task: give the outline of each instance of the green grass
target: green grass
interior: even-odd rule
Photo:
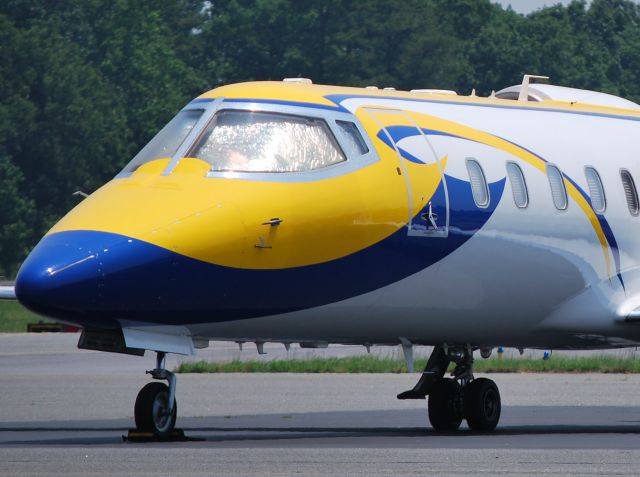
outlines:
[[[180,373],[401,373],[406,372],[405,362],[394,358],[383,358],[372,356],[358,356],[343,358],[324,358],[260,361],[209,362],[203,361],[180,364],[174,371]],[[553,356],[548,360],[528,358],[513,358],[477,360],[474,365],[474,371],[480,373],[519,373],[523,372],[576,373],[596,372],[601,373],[640,373],[640,361],[632,357],[621,357],[601,355],[585,357]],[[415,361],[415,370],[423,370],[426,359]]]
[[[179,373],[397,373],[406,373],[405,361],[392,357],[381,357],[366,355],[343,358],[319,358],[263,361],[200,362],[183,363],[174,370]],[[630,356],[595,355],[582,357],[560,356],[556,354],[547,360],[529,358],[477,359],[474,364],[474,371],[480,373],[514,373],[525,372],[576,373],[596,372],[601,373],[640,373],[640,360]],[[27,323],[52,322],[31,313],[15,301],[0,301],[0,333],[26,332]],[[427,362],[424,358],[415,360],[415,370],[422,370]]]
[[[401,373],[406,371],[405,363],[392,358],[376,358],[369,356],[358,356],[346,358],[320,358],[283,360],[255,361],[209,362],[202,361],[180,364],[175,371],[181,373],[304,373]],[[425,366],[425,360],[419,363],[415,365]]]
[[[589,372],[602,373],[640,373],[640,360],[630,356],[597,355],[576,357],[572,356],[560,356],[556,355],[547,360],[540,359],[530,359],[514,358],[479,360],[474,363],[474,371],[490,373],[544,372],[559,373],[585,373]]]
[[[0,301],[0,333],[19,332],[27,332],[27,323],[52,322],[36,315],[27,310],[18,303],[14,301]]]

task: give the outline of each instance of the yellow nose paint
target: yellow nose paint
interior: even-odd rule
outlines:
[[[262,269],[297,267],[327,262],[358,252],[379,242],[406,226],[409,216],[409,202],[414,215],[420,211],[440,184],[441,174],[436,164],[407,164],[413,196],[408,198],[406,177],[398,174],[399,159],[394,151],[376,137],[380,127],[369,116],[357,114],[380,156],[380,161],[345,174],[334,177],[303,181],[263,181],[224,177],[207,177],[210,165],[199,159],[183,158],[169,175],[161,175],[170,159],[159,159],[142,165],[130,177],[114,179],[81,203],[57,224],[49,233],[71,230],[92,230],[114,233],[141,240],[195,259],[228,267]],[[278,218],[277,225],[268,222]]]
[[[57,224],[49,233],[71,230],[93,230],[115,233],[142,240],[199,260],[231,267],[269,269],[301,266],[325,262],[357,252],[388,237],[406,224],[408,202],[403,178],[398,176],[392,162],[385,160],[343,176],[309,182],[270,182],[206,177],[209,165],[197,159],[184,158],[169,176],[161,176],[168,160],[157,160],[140,167],[131,177],[112,180],[81,203]],[[279,225],[264,224],[274,218],[283,220]]]

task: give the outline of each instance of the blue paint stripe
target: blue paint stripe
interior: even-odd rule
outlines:
[[[616,274],[623,288],[626,288],[621,274],[621,260],[617,241],[613,232],[604,215],[598,214],[593,208],[590,196],[578,185],[578,183],[565,173],[561,171],[563,176],[581,195],[591,207],[594,212],[603,231],[606,240],[612,253],[616,270]],[[548,165],[549,161],[532,151],[516,143],[500,137],[499,138],[531,154]]]
[[[421,165],[425,165],[426,163],[415,156],[411,154],[403,148],[399,147],[399,151],[402,157],[411,162],[414,163]]]
[[[27,307],[44,315],[88,326],[104,326],[115,319],[121,319],[168,324],[189,324],[236,320],[284,313],[333,303],[369,292],[399,281],[438,262],[463,245],[483,226],[495,210],[504,189],[504,179],[490,186],[491,204],[488,209],[478,209],[473,200],[470,183],[448,177],[448,185],[451,195],[450,235],[446,240],[407,236],[407,228],[403,227],[382,241],[350,255],[323,263],[293,268],[260,270],[232,268],[199,261],[146,242],[111,233],[92,231],[67,231],[46,236],[36,247],[24,263],[18,275],[16,289],[19,300]],[[46,271],[52,268],[60,271],[52,275]],[[88,254],[95,254],[95,258],[87,260]]]
[[[215,101],[216,98],[197,98],[199,99],[195,99],[190,102],[189,105],[194,104],[203,103],[207,103]]]
[[[402,157],[409,161],[414,163],[423,165],[425,163],[399,146],[398,147],[398,151]],[[388,135],[384,133],[384,130],[380,130],[377,137],[389,147],[395,151],[395,148],[388,136]],[[413,127],[414,135],[416,130]]]
[[[290,101],[285,100],[265,99],[239,98],[225,98],[224,103],[247,103],[270,104],[300,107],[333,111],[340,111],[352,114],[340,105],[333,106],[314,103]]]
[[[610,225],[604,216],[595,212],[594,212],[602,229],[605,238],[613,256],[617,276],[623,288],[625,288],[624,280],[621,275],[621,262],[619,250],[616,238]],[[396,142],[408,137],[416,135],[416,128],[409,126],[387,126],[386,129]],[[545,164],[549,164],[548,160],[531,150],[519,144],[502,137],[485,133],[523,150],[540,160]],[[564,178],[569,181],[593,209],[590,196],[569,176],[565,173],[561,172]],[[423,133],[429,135],[440,135],[478,142],[471,139],[441,131],[432,130],[422,128]],[[423,163],[413,156],[399,148],[402,155],[413,162]],[[387,138],[388,136],[380,131],[377,136],[389,146],[393,147]]]

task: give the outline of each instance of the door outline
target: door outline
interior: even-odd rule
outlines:
[[[413,118],[412,118],[404,111],[396,109],[392,109],[369,107],[363,108],[382,130],[395,150],[400,166],[402,173],[405,177],[405,182],[407,194],[408,208],[408,235],[419,237],[437,237],[444,238],[448,237],[450,216],[449,199],[447,186],[443,168],[437,153],[426,135]],[[428,228],[425,230],[417,230],[413,228],[415,218],[413,208],[413,198],[409,174],[405,165],[404,159],[400,153],[398,146],[385,126],[375,114],[384,114],[397,115],[401,117],[416,129],[427,145],[434,161],[437,165],[444,191],[445,201],[445,209],[446,213],[444,224],[436,228]],[[430,222],[433,218],[431,212],[431,200],[422,209],[428,208],[428,217],[424,218],[425,222]]]

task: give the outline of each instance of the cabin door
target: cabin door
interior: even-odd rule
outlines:
[[[409,236],[430,237],[447,237],[449,222],[449,204],[443,164],[425,133],[407,113],[399,110],[367,108],[367,112],[380,127],[376,137],[394,151],[399,164],[400,170],[405,177],[407,191],[409,215],[408,220],[408,232]]]

